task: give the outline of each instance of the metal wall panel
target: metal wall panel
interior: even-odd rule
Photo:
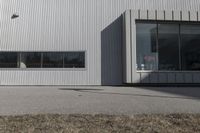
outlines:
[[[158,81],[159,77],[159,74],[157,73],[152,73],[149,75],[150,83],[158,83],[159,79]]]
[[[159,82],[157,83],[168,83],[168,77],[167,73],[159,73],[159,81],[158,79]]]
[[[141,82],[139,83],[150,83],[150,74],[148,73],[141,73]]]
[[[170,72],[172,73],[168,73],[168,83],[176,83],[176,73]]]
[[[180,72],[176,72],[176,83],[185,83],[185,73],[180,73],[182,72],[178,73]]]
[[[122,39],[121,35],[122,29],[118,27],[120,26],[122,21],[120,20],[116,22],[117,19],[121,19],[120,17],[123,12],[128,9],[155,10],[189,10],[198,11],[199,9],[200,0],[0,0],[0,50],[3,51],[72,51],[85,50],[87,53],[87,69],[84,71],[61,71],[55,70],[41,71],[34,70],[30,71],[22,70],[0,70],[0,80],[1,85],[92,85],[111,84],[113,85],[122,83],[122,54],[121,50],[122,44]],[[11,17],[13,13],[19,14],[19,18],[12,20]],[[103,52],[106,56],[102,56]],[[105,57],[109,57],[107,61]],[[101,63],[103,59],[105,63]]]
[[[184,78],[185,82],[184,80],[184,83],[193,83],[193,74],[188,72],[189,73],[185,73]]]

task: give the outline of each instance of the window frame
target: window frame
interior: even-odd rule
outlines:
[[[180,59],[179,63],[179,67],[181,68],[180,70],[172,70],[174,71],[170,70],[137,70],[136,68],[136,72],[139,73],[153,73],[151,72],[160,73],[177,73],[175,72],[181,73],[185,73],[185,72],[189,73],[193,73],[200,72],[200,70],[195,71],[189,70],[182,70],[182,58],[181,53],[182,55],[181,44],[181,28],[180,30],[181,25],[199,25],[200,27],[200,22],[192,21],[179,21],[163,20],[146,20],[136,19],[135,21],[136,27],[138,23],[143,24],[141,23],[148,24],[156,24],[157,26],[157,37],[159,36],[158,33],[158,24],[178,24],[179,26],[179,61]],[[157,41],[157,48],[158,48],[159,43],[158,45],[158,38]],[[157,49],[157,53],[158,51],[159,53],[159,49]],[[137,42],[136,44],[136,49],[137,47]],[[137,57],[136,59],[136,64],[137,62]],[[158,53],[158,57],[159,59],[159,55]],[[159,60],[158,63],[159,65]],[[137,53],[136,54],[137,56]]]
[[[88,58],[87,60],[88,56],[86,55],[88,55],[86,50],[81,50],[79,51],[0,51],[1,54],[1,52],[4,53],[2,52],[9,53],[17,53],[18,58],[17,59],[17,67],[15,68],[0,68],[0,71],[7,71],[5,70],[12,71],[87,71],[88,67]],[[59,68],[44,68],[42,67],[43,61],[43,53],[62,53],[62,57],[64,53],[66,53],[70,52],[68,53],[72,52],[70,53],[77,52],[83,52],[85,56],[84,59],[85,57],[85,67],[83,68],[63,68],[65,67]],[[41,53],[41,67],[39,68],[20,68],[21,54],[22,53],[35,53],[33,52],[40,53]],[[64,67],[64,64],[63,65]]]

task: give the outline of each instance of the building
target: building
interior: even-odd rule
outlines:
[[[200,0],[19,0],[0,0],[0,85],[120,85],[126,83],[200,83],[200,26],[198,21],[200,21]]]

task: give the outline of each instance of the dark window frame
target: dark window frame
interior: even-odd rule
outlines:
[[[82,70],[80,71],[85,70],[83,71],[87,70],[87,52],[85,51],[40,51],[42,52],[34,51],[22,51],[24,52],[18,51],[1,51],[0,53],[17,53],[17,67],[11,67],[13,68],[5,67],[0,67],[0,70],[42,70],[40,71],[46,70],[50,70],[54,71],[55,70],[60,70],[58,71],[62,70],[64,71],[67,70],[71,71]],[[36,68],[30,67],[25,68],[21,68],[21,55],[24,53],[40,53],[41,55],[41,61],[40,65],[41,67]],[[64,65],[64,54],[67,53],[84,53],[84,67],[77,67],[65,68]],[[57,53],[61,54],[62,58],[62,67],[52,67],[54,68],[43,67],[43,63],[44,57],[43,59],[44,53]]]

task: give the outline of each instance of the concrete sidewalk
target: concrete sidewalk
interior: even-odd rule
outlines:
[[[60,86],[62,87],[0,87],[0,115],[10,115],[33,114],[55,113],[70,114],[74,114],[78,113],[87,114],[116,114],[125,115],[144,114],[177,113],[200,113],[200,88],[185,87],[161,87],[157,88],[151,87],[102,87],[99,86],[89,87],[84,86],[80,87],[66,87]]]

